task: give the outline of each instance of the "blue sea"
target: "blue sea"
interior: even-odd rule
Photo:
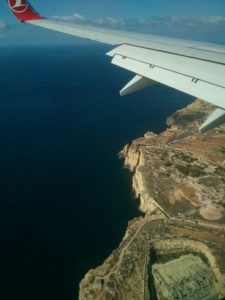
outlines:
[[[104,55],[111,47],[87,43],[82,45],[72,46],[14,47],[0,49],[0,195],[0,232],[1,236],[0,261],[0,300],[68,300],[77,299],[80,281],[88,270],[101,264],[111,252],[120,242],[125,232],[128,221],[139,215],[138,202],[134,199],[131,186],[131,174],[125,169],[117,154],[125,144],[151,130],[159,133],[165,129],[165,120],[168,115],[192,101],[191,97],[162,85],[157,85],[133,95],[121,98],[117,92],[132,77],[131,73],[110,64],[110,58]]]

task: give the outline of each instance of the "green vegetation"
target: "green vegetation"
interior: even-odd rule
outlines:
[[[179,159],[184,161],[188,163],[192,163],[198,160],[198,159],[189,155],[184,154],[184,153],[181,152],[176,154],[176,159]]]
[[[220,166],[216,168],[215,173],[217,175],[221,176],[223,179],[225,176],[225,168]]]
[[[175,167],[184,175],[186,176],[197,177],[205,175],[205,173],[204,169],[203,169],[198,166],[194,166],[177,164]]]
[[[225,147],[221,147],[220,152],[224,154],[225,154]]]

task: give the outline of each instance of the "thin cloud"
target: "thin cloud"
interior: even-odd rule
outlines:
[[[4,21],[0,19],[0,38],[1,40],[5,38],[5,37],[4,33],[6,32],[4,32],[6,28],[7,30],[8,26]]]
[[[193,27],[199,27],[211,25],[212,26],[224,26],[225,24],[225,17],[221,16],[211,16],[195,17],[191,17],[175,16],[171,16],[173,17],[168,17],[168,18],[167,22],[176,25],[181,25]]]
[[[139,27],[143,26],[143,28],[153,27],[154,28],[172,28],[177,29],[175,28],[184,29],[192,29],[190,28],[202,29],[206,28],[210,26],[213,28],[217,28],[225,26],[225,17],[217,16],[192,17],[176,16],[169,16],[167,17],[156,17],[148,19],[144,19],[134,20],[133,23],[134,25],[136,22]]]
[[[92,24],[94,25],[98,25],[102,26],[105,25],[111,27],[109,26],[116,27],[121,27],[126,25],[126,21],[124,19],[120,18],[107,17],[105,18],[98,18],[91,21]]]
[[[87,19],[82,15],[78,13],[74,13],[74,14],[67,16],[52,16],[52,19],[63,22],[69,22],[75,24],[93,25],[98,26],[106,26],[110,28],[121,27],[125,26],[128,22],[121,18],[108,17],[102,18]]]
[[[0,19],[0,30],[8,28],[7,27],[7,25],[4,21]]]
[[[100,26],[117,27],[128,27],[136,25],[146,27],[154,26],[155,27],[177,26],[180,25],[187,27],[202,27],[210,25],[213,26],[225,26],[225,16],[210,16],[194,17],[176,16],[158,17],[154,17],[147,19],[135,19],[131,20],[127,19],[111,17],[99,18],[89,19],[78,13],[74,13],[74,14],[66,16],[52,16],[52,18],[59,21],[70,22],[75,24],[96,25]]]
[[[83,24],[88,23],[88,22],[81,14],[75,13],[74,14],[66,16],[53,16],[51,17],[52,19],[64,22],[69,22],[77,24]]]

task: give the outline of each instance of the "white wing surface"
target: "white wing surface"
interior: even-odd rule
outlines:
[[[9,5],[14,14],[20,21],[41,27],[79,37],[112,45],[117,45],[114,49],[106,54],[112,57],[112,63],[123,68],[135,73],[134,77],[120,92],[121,95],[126,95],[151,85],[155,82],[159,82],[184,92],[212,103],[218,107],[209,117],[200,128],[202,132],[220,125],[225,122],[225,46],[220,45],[175,39],[123,31],[106,29],[97,27],[69,24],[46,19],[40,16],[31,6],[26,0],[8,0]]]

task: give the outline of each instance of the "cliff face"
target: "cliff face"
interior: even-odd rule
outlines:
[[[184,109],[177,112],[168,118],[167,122],[171,127],[159,135],[148,133],[142,138],[133,141],[131,145],[126,145],[124,149],[120,154],[125,160],[125,165],[134,172],[133,181],[133,188],[137,196],[139,196],[141,201],[140,209],[146,213],[152,213],[152,205],[157,207],[163,212],[171,217],[175,217],[225,222],[225,132],[224,127],[204,134],[195,133],[201,122],[196,117],[202,116],[211,110],[212,108],[199,100]]]
[[[120,155],[124,160],[124,164],[133,174],[133,180],[132,185],[136,195],[140,200],[140,210],[146,213],[144,217],[136,219],[129,223],[125,237],[119,246],[101,266],[88,272],[80,285],[80,299],[196,299],[222,299],[225,295],[225,126],[212,130],[204,134],[197,133],[198,126],[214,108],[206,103],[197,99],[193,104],[177,112],[167,119],[168,129],[159,135],[149,132],[142,137],[125,146]]]

